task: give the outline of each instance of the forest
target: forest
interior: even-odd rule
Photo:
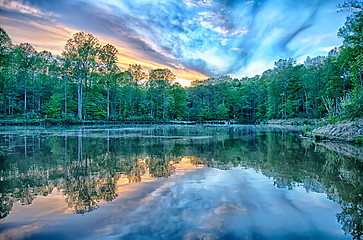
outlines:
[[[117,49],[111,44],[101,45],[99,39],[89,33],[77,32],[65,44],[64,50],[61,56],[53,55],[48,51],[37,52],[29,43],[13,44],[11,38],[4,29],[0,27],[0,119],[50,119],[68,122],[91,120],[99,121],[168,122],[173,120],[202,122],[216,120],[243,123],[258,123],[273,119],[303,118],[312,119],[327,118],[329,122],[361,117],[363,113],[363,4],[358,1],[348,1],[338,7],[342,11],[351,11],[345,23],[338,31],[337,36],[343,39],[343,45],[331,50],[327,56],[308,57],[303,64],[298,64],[293,58],[277,60],[274,68],[266,70],[263,74],[239,79],[223,76],[193,81],[190,87],[184,87],[175,81],[176,75],[169,69],[152,69],[148,71],[138,64],[130,65],[127,70],[120,69],[117,64]]]

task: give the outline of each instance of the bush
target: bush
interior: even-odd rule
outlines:
[[[327,118],[328,122],[332,124],[337,122],[339,120],[348,119],[352,119],[357,118],[363,116],[363,91],[361,90],[356,93],[351,92],[345,95],[347,96],[339,98],[339,102],[337,106],[335,105],[335,101],[332,99],[327,98],[323,98],[323,102],[325,107],[327,111]]]
[[[348,118],[357,118],[363,116],[363,91],[361,90],[356,96],[353,100],[352,104],[347,107],[347,113]]]
[[[303,125],[302,130],[302,135],[305,136],[311,136],[312,134],[313,127],[312,129],[311,125]]]
[[[363,141],[363,136],[357,136],[355,140],[356,143],[360,145],[362,145]]]
[[[308,119],[304,119],[302,123],[303,125],[307,125],[311,123],[310,122]]]
[[[315,135],[314,136],[315,140],[322,140],[326,139],[326,137],[322,135],[317,134]]]

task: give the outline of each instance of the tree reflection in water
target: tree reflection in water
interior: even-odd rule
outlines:
[[[169,126],[165,127],[101,129],[90,130],[84,129],[53,130],[36,131],[20,130],[0,133],[1,204],[1,219],[5,218],[9,213],[14,203],[19,201],[23,204],[30,204],[38,195],[49,195],[56,186],[62,193],[69,207],[77,214],[83,214],[96,209],[101,201],[111,201],[117,197],[117,182],[123,177],[130,183],[142,182],[144,177],[165,178],[171,175],[177,167],[183,165],[182,158],[188,156],[189,164],[224,169],[235,167],[253,168],[272,178],[276,187],[291,189],[297,186],[304,186],[305,190],[327,194],[330,199],[340,204],[343,210],[337,216],[337,221],[341,223],[343,230],[359,240],[362,236],[362,175],[363,163],[355,155],[336,149],[346,149],[322,143],[317,144],[308,140],[299,139],[296,133],[281,129],[274,130],[262,127],[194,127]]]

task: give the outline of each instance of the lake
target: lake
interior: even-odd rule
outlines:
[[[362,149],[345,144],[325,142],[317,143],[301,137],[299,129],[282,127],[254,126],[174,126],[147,126],[133,127],[111,126],[55,127],[1,127],[0,133],[1,207],[0,239],[354,239],[362,239],[363,162]]]

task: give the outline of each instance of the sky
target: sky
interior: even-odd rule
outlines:
[[[309,56],[313,57],[327,54],[331,49],[342,45],[342,39],[337,37],[337,30],[344,25],[348,12],[337,12],[337,6],[344,0],[172,0],[0,0],[0,25],[9,35],[14,43],[28,42],[39,51],[46,50],[59,55],[63,50],[67,40],[75,33],[81,31],[91,33],[99,39],[102,44],[111,43],[119,49],[118,63],[123,69],[127,69],[128,64],[141,64],[145,70],[157,68],[168,68],[176,74],[178,82],[188,87],[191,81],[226,75],[239,78],[261,74],[280,59],[292,58],[301,63]]]

